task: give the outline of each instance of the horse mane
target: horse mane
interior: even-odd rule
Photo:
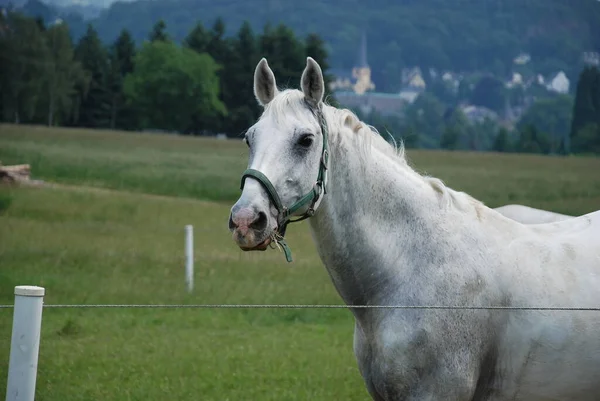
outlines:
[[[441,179],[419,173],[411,167],[406,157],[405,148],[403,141],[398,144],[391,134],[389,135],[392,143],[388,142],[379,132],[376,128],[361,121],[355,113],[345,108],[337,108],[328,104],[325,99],[323,110],[324,117],[329,129],[330,141],[339,141],[351,134],[351,138],[359,147],[359,154],[365,162],[370,155],[369,150],[373,147],[387,156],[394,162],[409,170],[427,183],[441,198],[443,204],[447,207],[453,206],[463,211],[470,210],[475,207],[478,213],[482,203],[466,193],[454,190],[446,186]],[[271,102],[267,104],[261,118],[268,115],[276,120],[278,124],[285,124],[288,119],[290,112],[300,120],[306,119],[304,96],[302,92],[296,89],[285,89],[280,92]]]

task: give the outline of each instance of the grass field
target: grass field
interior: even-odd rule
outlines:
[[[14,285],[31,284],[47,287],[47,304],[66,303],[156,304],[169,303],[341,303],[316,254],[305,222],[290,227],[287,235],[296,261],[291,267],[278,251],[245,254],[236,248],[227,230],[228,210],[239,193],[239,177],[246,165],[246,148],[241,142],[168,136],[0,125],[0,160],[5,164],[30,163],[33,178],[60,184],[49,188],[0,189],[0,304],[11,304]],[[45,401],[98,400],[368,400],[352,351],[353,320],[347,310],[44,309],[36,400]],[[600,159],[409,151],[411,162],[420,171],[442,178],[452,188],[466,191],[493,207],[514,202],[570,214],[582,214],[600,208]],[[184,225],[194,224],[196,261],[195,292],[186,294],[184,279]],[[0,361],[8,361],[12,309],[0,309]],[[5,394],[7,363],[0,363],[0,398]]]

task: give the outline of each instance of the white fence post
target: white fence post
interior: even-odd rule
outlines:
[[[186,253],[186,280],[187,288],[188,292],[192,292],[194,283],[194,263],[193,240],[193,225],[186,225],[186,247],[185,245]]]
[[[34,401],[37,373],[43,303],[45,291],[44,287],[30,286],[16,286],[15,291],[15,298],[13,314],[13,321],[7,387],[6,401]]]

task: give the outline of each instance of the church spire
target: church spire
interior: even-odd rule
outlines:
[[[354,92],[358,94],[362,94],[369,90],[376,88],[371,80],[371,71],[369,66],[367,62],[367,49],[366,34],[364,30],[362,33],[361,44],[358,56],[357,65],[353,68],[352,72],[352,76],[356,79],[356,83],[353,86]]]
[[[367,55],[367,47],[366,34],[364,30],[362,33],[360,49],[359,50],[358,64],[357,67],[360,68],[368,68]]]

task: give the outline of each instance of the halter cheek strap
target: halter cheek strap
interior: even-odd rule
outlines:
[[[266,191],[271,201],[278,211],[278,225],[275,240],[283,249],[287,262],[292,262],[291,251],[284,238],[286,228],[289,223],[298,222],[313,216],[327,191],[328,172],[329,164],[328,137],[328,128],[323,115],[321,109],[317,109],[317,114],[323,137],[323,145],[318,176],[312,190],[303,196],[289,207],[284,206],[274,186],[266,176],[260,171],[253,169],[249,169],[245,170],[242,176],[240,189],[243,189],[246,178],[250,177],[256,179],[263,187]],[[294,220],[291,219],[296,212],[308,204],[308,209],[298,218]]]

